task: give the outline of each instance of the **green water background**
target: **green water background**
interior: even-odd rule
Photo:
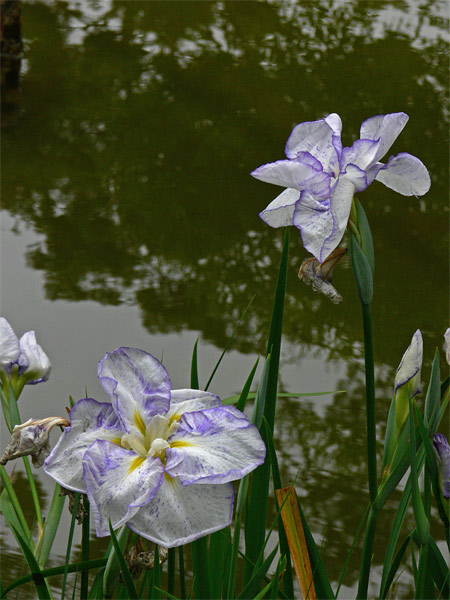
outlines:
[[[64,413],[68,394],[105,399],[96,379],[96,361],[119,345],[139,346],[164,360],[175,387],[188,387],[190,356],[195,338],[200,337],[200,372],[203,385],[240,315],[256,291],[256,297],[233,342],[233,350],[210,389],[224,397],[239,392],[257,355],[264,353],[283,231],[268,228],[257,215],[282,189],[253,180],[248,173],[261,164],[283,158],[284,144],[294,124],[336,112],[342,117],[344,146],[358,137],[360,122],[372,115],[403,110],[411,119],[387,156],[405,151],[419,157],[431,172],[432,190],[423,199],[401,197],[377,182],[360,195],[372,227],[376,261],[374,306],[373,310],[379,440],[383,435],[395,370],[416,328],[422,329],[425,353],[423,376],[427,379],[432,355],[449,323],[448,306],[448,2],[442,1],[385,0],[286,2],[121,1],[75,2],[24,2],[22,13],[24,48],[20,89],[5,94],[2,121],[2,257],[1,310],[19,334],[31,328],[54,363],[49,383],[26,389],[20,401],[23,419]],[[321,544],[330,578],[336,582],[367,501],[362,330],[359,305],[348,261],[338,267],[333,281],[345,300],[336,306],[298,281],[297,271],[306,254],[296,230],[292,230],[280,382],[281,391],[310,392],[343,389],[346,395],[280,400],[276,430],[282,474],[287,484],[300,468],[297,488],[311,526]],[[379,565],[396,506],[390,502],[379,525],[374,564]],[[11,541],[2,530],[3,564],[14,579],[23,567]],[[352,595],[361,556],[356,549],[342,593]],[[406,574],[398,596],[408,598],[410,581]],[[47,476],[38,478],[44,494],[52,490]],[[64,539],[53,560],[64,553]]]

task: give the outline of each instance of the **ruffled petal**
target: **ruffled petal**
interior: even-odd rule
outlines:
[[[105,440],[98,440],[90,446],[83,456],[83,471],[89,499],[93,510],[97,536],[102,537],[110,534],[109,527],[109,519],[114,529],[118,528],[136,514],[140,507],[148,503],[156,494],[163,481],[164,469],[160,459],[151,457],[141,458],[135,452]]]
[[[26,383],[33,384],[48,380],[51,369],[51,364],[49,359],[39,344],[37,344],[34,331],[29,331],[22,335],[19,341],[20,349],[20,353],[18,358],[19,370],[19,374],[25,374],[28,380]]]
[[[433,446],[439,461],[439,470],[443,495],[445,499],[450,499],[450,447],[446,437],[442,434],[439,433],[434,435],[433,440]]]
[[[364,190],[369,186],[367,178],[366,171],[353,164],[347,164],[344,174],[347,180],[351,181],[355,188],[355,192],[359,192]]]
[[[412,388],[410,391],[411,398],[421,391],[420,384],[420,375],[423,357],[423,343],[421,331],[418,329],[413,335],[411,343],[404,354],[396,373],[395,378],[395,392],[397,392],[398,388],[410,381],[413,383]]]
[[[234,491],[232,483],[218,485],[197,485],[183,486],[179,480],[165,476],[162,484],[153,500],[138,511],[127,524],[131,529],[146,538],[156,543],[169,548],[185,544],[224,528],[231,523]]]
[[[348,164],[352,164],[363,170],[368,169],[376,160],[375,158],[380,144],[380,140],[360,139],[355,141],[351,147],[347,147],[343,149],[340,161],[340,170],[344,172]]]
[[[375,178],[391,189],[405,196],[420,196],[426,194],[430,188],[431,183],[430,176],[426,167],[419,159],[407,153],[401,153],[396,156],[390,158],[386,165],[379,170]]]
[[[186,412],[192,412],[221,406],[221,401],[219,397],[208,392],[198,390],[186,389],[180,389],[178,390],[172,390],[171,395],[170,408],[167,414],[168,419],[179,416]]]
[[[287,188],[270,203],[259,215],[262,220],[269,225],[274,228],[292,225],[295,205],[300,199],[300,193],[296,190],[291,188]]]
[[[77,402],[71,410],[69,418],[71,425],[65,429],[58,442],[44,463],[44,471],[64,487],[70,490],[86,493],[86,486],[83,476],[82,460],[86,451],[96,440],[103,439],[119,442],[124,432],[115,411],[110,403],[100,403],[93,399],[87,398]]]
[[[10,364],[17,361],[20,352],[19,341],[8,321],[4,317],[0,317],[0,370],[9,370]]]
[[[294,127],[286,143],[285,152],[288,158],[293,159],[299,152],[304,151],[308,152],[318,160],[319,160],[325,172],[332,172],[334,164],[338,162],[339,157],[337,151],[340,145],[340,139],[342,124],[340,117],[336,113],[332,113],[325,118],[317,121],[300,123]]]
[[[170,403],[170,380],[166,370],[158,360],[148,353],[138,349],[130,348],[119,348],[111,353],[107,353],[104,359],[99,362],[98,375],[100,382],[111,398],[114,408],[127,432],[135,430],[145,433],[145,427],[154,415],[167,413]]]
[[[178,423],[178,429],[169,439],[170,448],[166,449],[166,472],[173,477],[178,477],[183,485],[189,485],[195,483],[206,483],[223,484],[243,477],[265,461],[265,446],[256,427],[250,423],[243,413],[231,406],[223,406],[196,412],[184,413]]]
[[[334,228],[333,216],[329,207],[329,203],[319,202],[309,194],[304,192],[301,196],[300,201],[296,204],[292,224],[299,228],[301,235],[304,247],[320,261],[321,254],[324,242],[330,235]]]
[[[321,170],[315,168],[309,164],[301,162],[297,160],[282,160],[272,163],[267,163],[254,170],[251,175],[259,180],[288,188],[292,188],[300,191],[307,188],[316,187],[320,190],[329,186],[330,176]]]
[[[338,245],[342,239],[348,223],[355,188],[352,179],[347,175],[341,174],[336,183],[331,196],[330,208],[333,215],[333,229],[330,235],[325,241],[321,253],[320,262],[323,262]]]
[[[364,139],[375,140],[379,139],[380,143],[372,163],[378,162],[387,153],[394,142],[405,126],[409,118],[407,114],[400,112],[398,113],[392,113],[385,115],[378,115],[365,120],[361,125],[360,134],[360,138]]]

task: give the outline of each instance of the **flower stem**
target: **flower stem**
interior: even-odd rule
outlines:
[[[84,562],[89,560],[90,523],[90,505],[87,496],[83,495],[83,507],[85,512],[82,524],[82,555],[81,560]],[[87,598],[88,596],[89,570],[87,569],[81,572],[80,598]],[[79,501],[81,502],[81,497]]]
[[[364,339],[365,372],[366,388],[366,409],[367,431],[368,472],[369,491],[371,503],[375,499],[377,492],[376,435],[375,398],[375,389],[374,366],[371,315],[371,304],[362,304]]]
[[[43,533],[42,532],[43,526],[43,521],[41,509],[38,495],[36,486],[31,468],[28,457],[24,455],[23,460],[29,483],[36,515],[37,520],[39,529],[39,534]]]

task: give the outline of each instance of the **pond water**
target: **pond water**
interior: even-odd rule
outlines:
[[[448,325],[448,1],[397,0],[218,2],[116,1],[22,2],[23,54],[19,89],[7,91],[3,99],[2,254],[1,311],[18,334],[33,328],[54,367],[48,383],[26,389],[19,402],[23,419],[63,413],[69,396],[105,398],[96,378],[96,362],[118,346],[136,346],[163,358],[175,388],[189,386],[190,357],[195,340],[199,338],[200,382],[204,384],[243,311],[256,295],[210,388],[224,398],[239,392],[258,355],[264,355],[283,232],[267,227],[257,215],[280,190],[251,178],[248,173],[263,163],[283,158],[284,144],[294,124],[337,112],[342,117],[344,146],[359,137],[359,123],[370,116],[403,110],[411,118],[390,153],[405,151],[421,158],[433,178],[430,192],[420,199],[402,197],[376,182],[360,196],[370,221],[375,245],[376,269],[373,313],[379,433],[382,440],[397,365],[417,327],[424,336],[424,381],[428,379],[431,359]],[[345,389],[345,394],[280,400],[275,429],[282,475],[287,485],[300,470],[296,486],[311,527],[323,550],[326,569],[336,583],[367,502],[364,381],[360,308],[348,261],[336,268],[334,283],[344,299],[337,306],[298,280],[297,270],[307,254],[295,229],[292,230],[280,378],[280,391],[313,393]],[[389,502],[378,525],[372,589],[374,595],[395,506]],[[1,532],[4,565],[13,580],[23,568],[12,540]],[[361,552],[355,549],[341,592],[342,597],[353,597]],[[411,596],[407,564],[397,597]],[[43,473],[39,478],[43,493],[51,494],[52,483]],[[54,565],[65,550],[64,538],[55,545]],[[8,437],[2,426],[2,448]]]

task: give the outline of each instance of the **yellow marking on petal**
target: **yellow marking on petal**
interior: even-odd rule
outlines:
[[[134,416],[134,422],[139,431],[145,436],[146,430],[146,426],[139,412],[135,409]]]
[[[121,442],[121,438],[119,437],[117,438],[113,438],[109,440],[111,442],[115,444],[120,446],[122,445]]]
[[[145,458],[141,457],[136,457],[131,463],[130,468],[129,466],[128,474],[129,474],[141,465],[145,460]]]
[[[175,441],[170,443],[170,447],[172,448],[181,447],[191,447],[196,446],[198,445],[189,442],[181,441]]]
[[[164,472],[164,479],[169,483],[175,488],[175,482],[173,478],[166,472]]]
[[[181,419],[182,414],[174,413],[169,419],[169,427],[174,421],[178,421],[177,422]]]

